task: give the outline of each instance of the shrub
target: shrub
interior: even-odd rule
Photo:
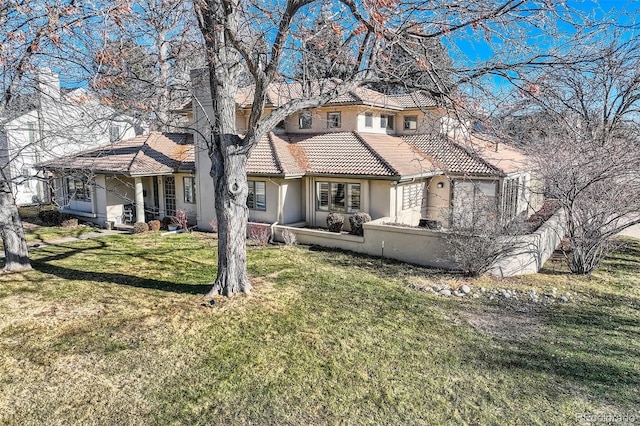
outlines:
[[[168,225],[172,224],[173,221],[171,216],[166,216],[160,221],[161,223],[161,229],[166,230],[168,229]]]
[[[327,227],[330,232],[334,232],[339,233],[342,231],[344,223],[344,216],[336,212],[331,212],[327,217]]]
[[[181,209],[177,209],[176,212],[175,217],[174,215],[171,219],[171,223],[185,230],[185,231],[188,230],[188,222],[187,213],[185,210]]]
[[[143,222],[136,222],[133,226],[133,231],[135,234],[147,232],[149,231],[149,227],[147,223]]]
[[[161,222],[158,220],[152,220],[148,223],[149,229],[149,230],[154,231],[159,231],[161,228]]]
[[[247,238],[251,241],[257,244],[262,246],[266,246],[269,242],[271,237],[271,230],[269,224],[252,223],[248,223],[247,230]]]
[[[284,229],[282,232],[282,238],[284,242],[285,245],[289,246],[296,245],[297,243],[297,239],[296,234],[292,231],[288,229]]]
[[[350,233],[354,235],[362,236],[364,231],[363,226],[364,223],[371,221],[371,216],[367,213],[363,212],[359,212],[349,217],[349,221],[351,229]]]
[[[73,216],[68,214],[62,213],[58,210],[43,210],[38,213],[38,217],[41,222],[45,225],[60,226],[64,221],[75,218]]]
[[[69,219],[63,220],[60,225],[61,227],[66,228],[74,228],[78,226],[78,219],[76,218],[71,218]]]

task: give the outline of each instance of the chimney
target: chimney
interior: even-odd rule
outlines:
[[[60,80],[58,75],[48,68],[42,68],[37,71],[36,77],[41,101],[46,102],[50,100],[57,101],[61,99],[60,84]]]

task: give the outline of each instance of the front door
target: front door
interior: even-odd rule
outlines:
[[[165,203],[166,216],[175,216],[176,212],[176,204],[175,181],[175,176],[166,176],[164,181]]]

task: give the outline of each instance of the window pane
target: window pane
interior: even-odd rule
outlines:
[[[386,128],[390,130],[393,130],[394,128],[394,116],[389,115],[388,118]]]
[[[369,128],[373,127],[373,117],[372,113],[365,113],[365,127]]]
[[[247,206],[250,210],[255,208],[255,190],[254,181],[248,181],[248,189]]]
[[[255,209],[260,210],[266,210],[266,182],[254,182],[255,190]]]
[[[348,212],[355,212],[360,211],[361,201],[361,193],[360,184],[349,184],[349,207]]]
[[[312,116],[310,112],[303,112],[299,114],[299,125],[300,129],[311,129],[312,127]]]
[[[341,113],[339,112],[329,112],[331,113],[327,113],[327,127],[330,128],[337,128],[341,127]]]
[[[405,116],[404,119],[404,129],[409,130],[413,130],[417,129],[417,116]]]
[[[345,203],[346,193],[345,195],[346,185],[343,183],[339,183],[331,182],[331,211],[345,211]]]
[[[187,203],[195,203],[195,179],[192,177],[185,177],[183,178],[184,188],[184,201]]]
[[[316,190],[317,204],[317,210],[328,211],[329,209],[329,183],[325,182],[318,182]]]

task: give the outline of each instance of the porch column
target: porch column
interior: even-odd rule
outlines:
[[[143,187],[142,178],[136,176],[134,180],[135,182],[135,196],[136,218],[136,222],[145,222],[144,199]]]

